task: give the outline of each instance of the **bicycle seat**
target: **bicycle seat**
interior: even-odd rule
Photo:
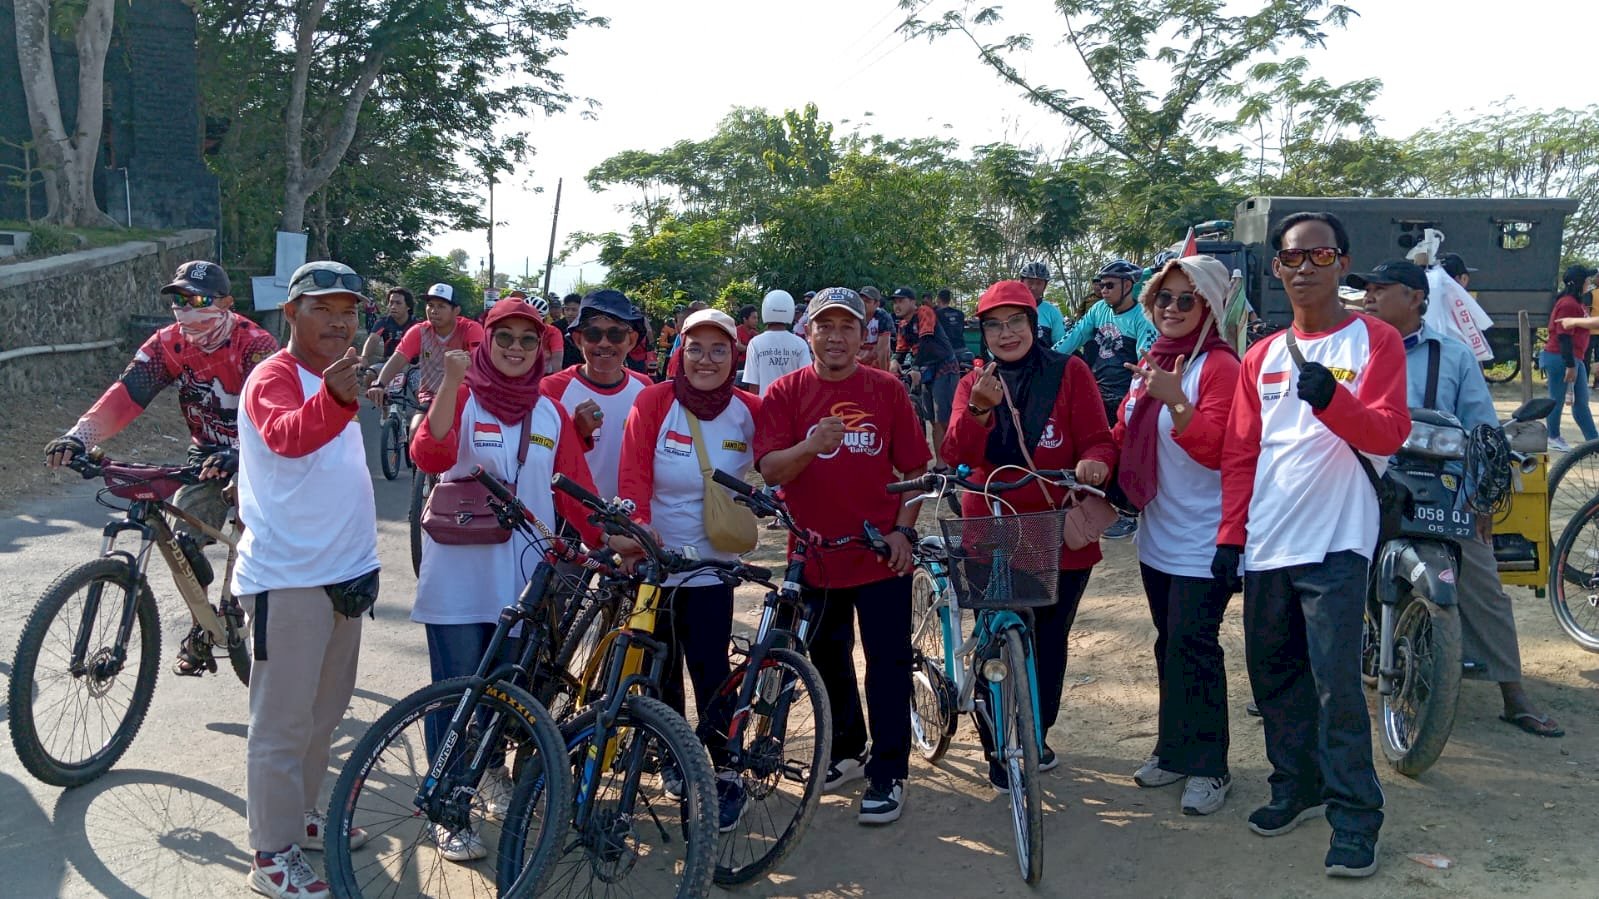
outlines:
[[[107,462],[102,468],[102,476],[110,492],[119,498],[131,500],[162,501],[169,499],[183,486],[196,480],[184,467],[156,466],[118,462]]]
[[[917,545],[919,550],[926,555],[937,558],[947,558],[947,553],[945,543],[942,535],[927,535],[921,537]]]

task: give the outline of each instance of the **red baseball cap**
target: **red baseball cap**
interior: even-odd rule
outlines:
[[[536,325],[536,332],[541,334],[546,326],[535,309],[531,304],[517,300],[508,300],[494,303],[486,316],[483,323],[485,330],[491,330],[507,319],[514,318],[522,318]]]
[[[996,308],[1014,306],[1036,311],[1037,303],[1030,289],[1019,280],[1005,280],[994,283],[980,297],[977,308],[977,316]]]

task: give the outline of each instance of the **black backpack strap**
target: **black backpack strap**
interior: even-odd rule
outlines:
[[[1428,409],[1435,409],[1437,402],[1437,391],[1440,369],[1441,347],[1438,339],[1428,340],[1428,363],[1427,378],[1423,406]]]
[[[256,662],[268,661],[266,640],[267,634],[268,608],[269,591],[263,591],[256,595],[252,616],[253,632],[253,656]]]

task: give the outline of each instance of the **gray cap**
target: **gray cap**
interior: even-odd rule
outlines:
[[[863,286],[857,293],[864,299],[869,299],[880,303],[882,300],[882,295],[879,289],[874,286]]]
[[[297,268],[291,277],[287,301],[292,302],[303,296],[316,296],[343,293],[364,300],[365,280],[347,265],[332,260],[321,260],[306,263]]]
[[[864,321],[865,317],[865,307],[860,295],[856,291],[843,287],[822,288],[810,302],[806,311],[807,320],[815,320],[819,314],[827,309],[837,307],[842,308],[858,319]]]

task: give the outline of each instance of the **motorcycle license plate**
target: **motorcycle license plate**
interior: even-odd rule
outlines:
[[[1469,511],[1425,506],[1419,506],[1413,510],[1407,530],[1433,536],[1453,539],[1472,537],[1475,533],[1475,515]]]

